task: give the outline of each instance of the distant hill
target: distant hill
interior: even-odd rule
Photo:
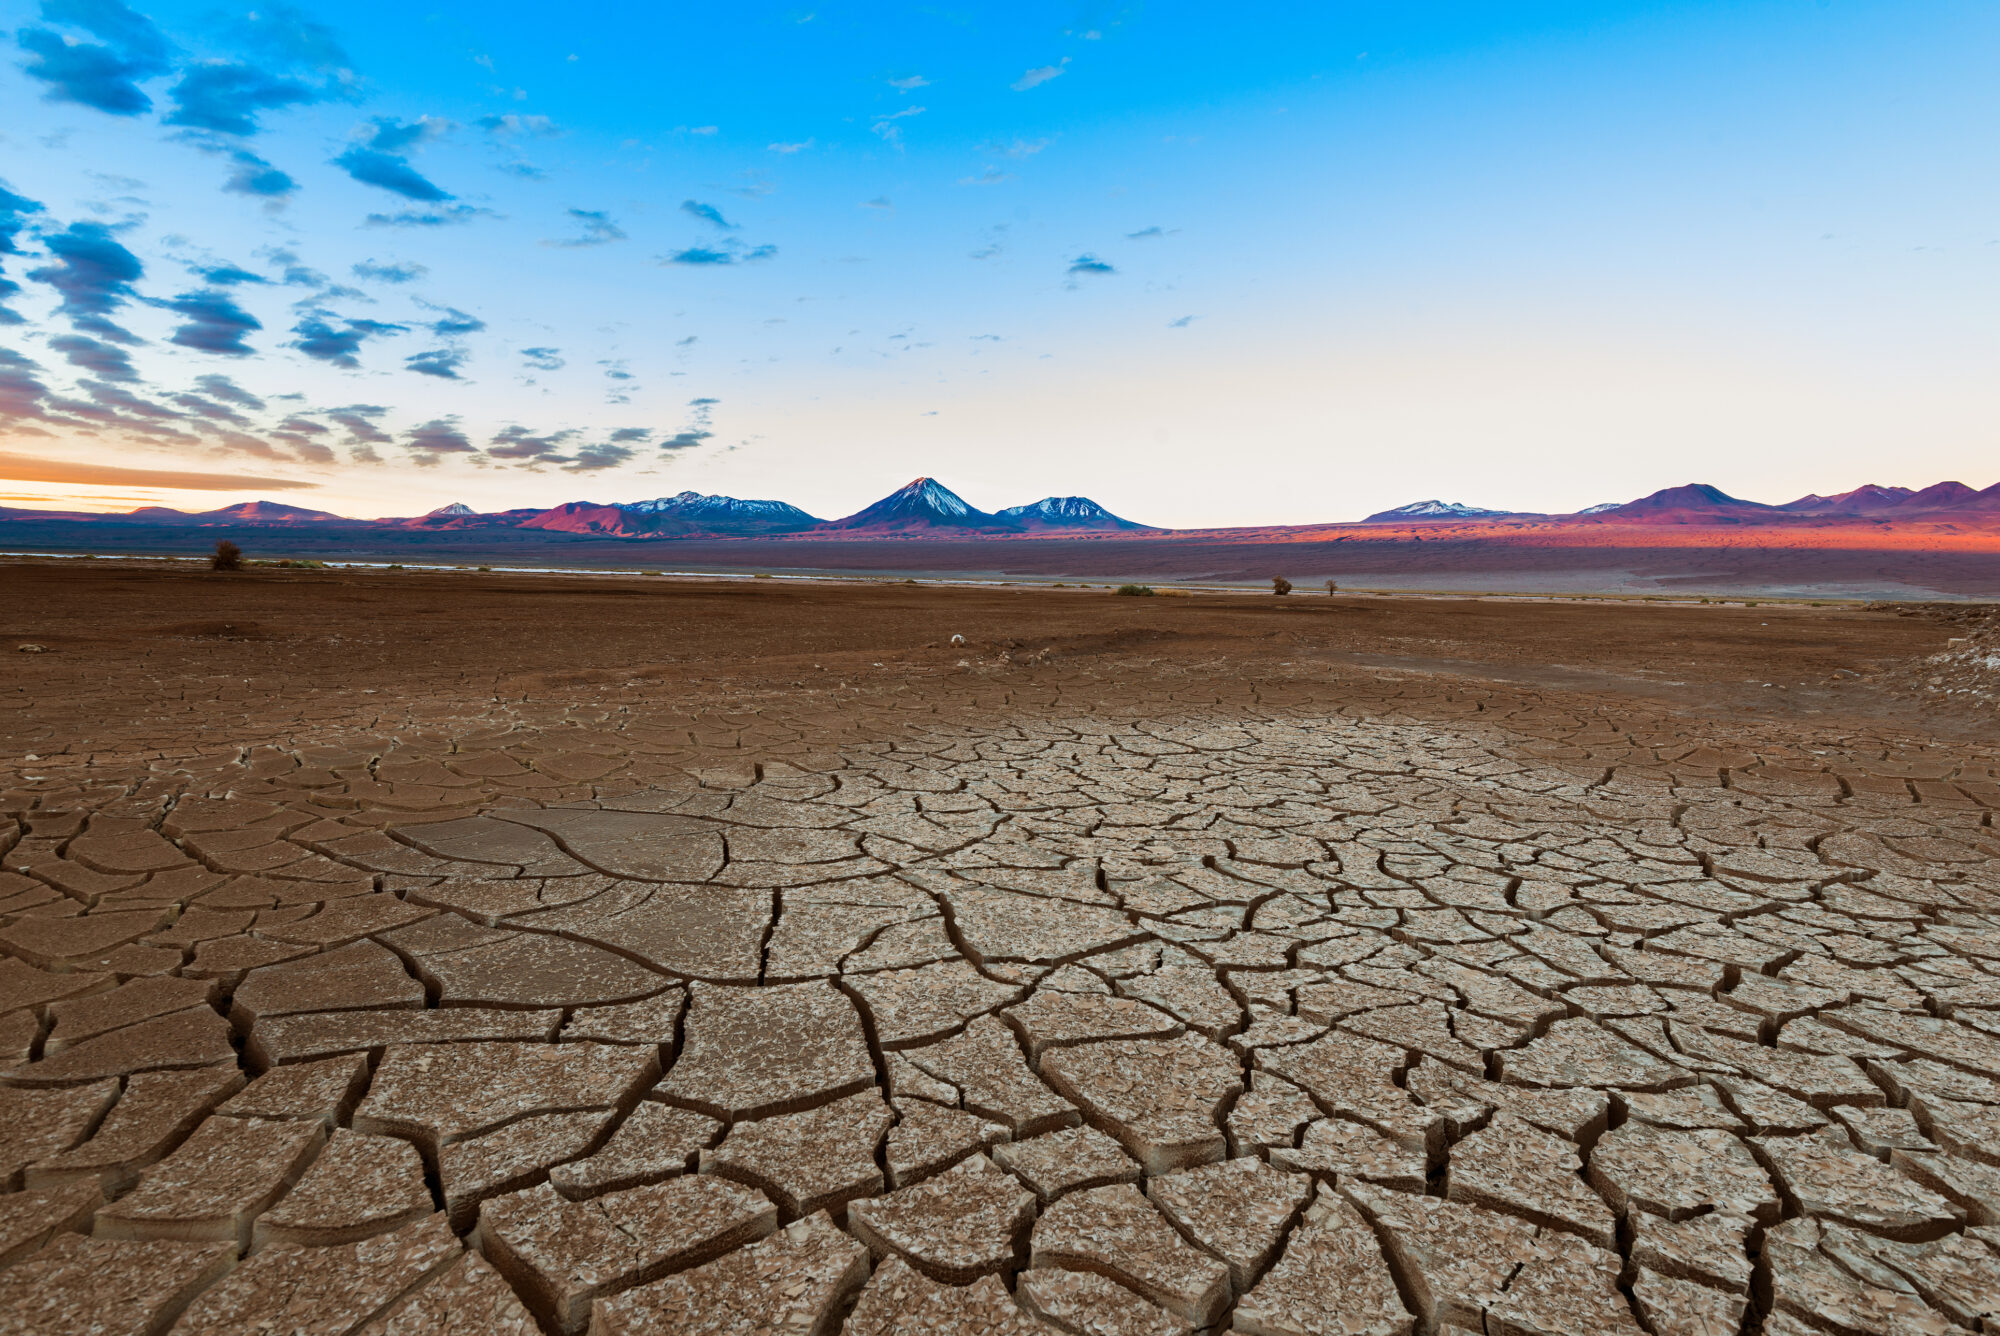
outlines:
[[[1367,516],[1362,523],[1386,523],[1419,520],[1446,520],[1488,518],[1509,514],[1514,512],[1477,507],[1457,502],[1447,502],[1433,499],[1415,502]]]
[[[1870,484],[1839,495],[1827,496],[1810,494],[1776,508],[1787,512],[1809,514],[1846,514],[1859,515],[1885,513],[1896,509],[1915,494],[1912,489],[1901,487],[1885,487]]]
[[[1687,522],[1697,519],[1731,519],[1784,514],[1777,507],[1736,498],[1709,484],[1693,483],[1659,490],[1639,499],[1599,511],[1605,517],[1644,519],[1653,522]]]
[[[1028,504],[1004,508],[995,513],[1001,518],[1019,523],[1030,530],[1055,529],[1072,531],[1095,530],[1142,530],[1152,528],[1115,515],[1091,499],[1079,496],[1055,497],[1051,496]]]
[[[778,532],[803,529],[822,523],[820,519],[789,503],[772,500],[752,500],[698,493],[690,490],[668,497],[620,504],[619,508],[631,514],[685,521],[710,532]]]
[[[190,513],[159,506],[144,507],[123,515],[102,517],[111,520],[178,523],[201,525],[266,524],[367,523],[348,519],[333,513],[302,508],[264,500],[239,503],[210,511]]]

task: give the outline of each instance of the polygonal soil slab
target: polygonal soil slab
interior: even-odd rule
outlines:
[[[461,1256],[461,1246],[440,1215],[419,1220],[396,1232],[336,1246],[302,1247],[276,1243],[258,1250],[217,1285],[198,1296],[173,1330],[186,1336],[237,1336],[241,1333],[284,1330],[309,1333],[349,1331],[375,1317],[397,1299]]]
[[[1042,1070],[1054,1087],[1079,1106],[1093,1123],[1118,1139],[1152,1173],[1218,1160],[1227,1153],[1218,1117],[1224,1103],[1242,1091],[1240,1068],[1228,1052],[1199,1034],[1187,1033],[1173,1039],[1104,1042],[1051,1050],[1043,1059]]]
[[[1643,1209],[1675,1221],[1711,1209],[1774,1222],[1780,1203],[1767,1174],[1744,1143],[1727,1132],[1711,1129],[1676,1131],[1630,1121],[1602,1137],[1592,1151],[1588,1172],[1590,1181],[1618,1213]]]
[[[592,1302],[706,1261],[770,1233],[778,1225],[776,1208],[757,1190],[706,1175],[695,1175],[608,1194],[583,1202],[567,1202],[548,1184],[486,1202],[480,1211],[479,1236],[483,1251],[544,1321],[569,1336],[578,1336],[588,1321]]]
[[[1409,1336],[1415,1321],[1403,1305],[1372,1230],[1353,1206],[1338,1197],[1321,1194],[1286,1241],[1283,1258],[1237,1301],[1232,1318],[1233,1330],[1249,1336]]]
[[[722,867],[724,858],[723,835],[715,825],[672,815],[592,809],[550,809],[539,811],[511,811],[497,814],[501,820],[552,834],[577,858],[610,875],[641,881],[693,883],[706,880]]]
[[[493,1043],[396,1046],[385,1052],[367,1096],[354,1112],[355,1130],[408,1137],[434,1158],[444,1144],[469,1138],[526,1114],[610,1108],[634,1096],[657,1076],[658,1056],[652,1049],[582,1042],[562,1045]]]
[[[955,1091],[965,1109],[1007,1127],[1014,1138],[1021,1139],[1077,1123],[1080,1116],[1073,1105],[1053,1092],[1030,1070],[1013,1033],[994,1017],[979,1017],[957,1035],[927,1046],[906,1050],[901,1054],[916,1070]]]
[[[1213,1322],[1229,1295],[1230,1271],[1221,1261],[1191,1246],[1138,1190],[1126,1184],[1071,1193],[1048,1209],[1036,1223],[1033,1238],[1033,1265],[1094,1272],[1112,1278],[1196,1326]]]
[[[948,1284],[970,1284],[981,1276],[1012,1269],[1021,1253],[1035,1198],[984,1156],[974,1156],[939,1174],[881,1197],[854,1202],[848,1210],[849,1226],[879,1260],[898,1255],[930,1278]]]
[[[1277,1170],[1254,1158],[1244,1158],[1188,1169],[1153,1178],[1147,1183],[1146,1195],[1183,1234],[1227,1263],[1235,1293],[1246,1293],[1276,1253],[1294,1219],[1314,1189],[1306,1176]]]
[[[892,1122],[892,1113],[877,1091],[871,1089],[814,1109],[735,1124],[719,1146],[700,1154],[701,1171],[734,1178],[762,1189],[778,1203],[786,1219],[793,1219],[880,1192],[884,1183],[875,1153]]]
[[[987,1276],[968,1286],[943,1285],[929,1279],[896,1256],[876,1267],[844,1328],[848,1336],[955,1336],[959,1333],[977,1333],[981,1336],[1051,1336],[1050,1329],[1021,1311],[996,1276]]]
[[[80,1333],[149,1333],[165,1331],[195,1296],[231,1269],[238,1251],[234,1241],[201,1243],[168,1241],[114,1242],[63,1232],[41,1251],[0,1273],[0,1314],[5,1314],[11,1336],[75,1336]]]
[[[98,1213],[95,1230],[98,1237],[130,1239],[231,1240],[247,1248],[253,1221],[295,1182],[319,1148],[325,1132],[316,1123],[211,1117],[170,1155],[143,1173],[135,1189]]]
[[[813,1333],[831,1330],[830,1322],[843,1303],[868,1278],[868,1249],[835,1227],[823,1213],[800,1220],[759,1241],[699,1267],[597,1303],[589,1326],[593,1336],[729,1336],[758,1331]]]
[[[753,989],[692,984],[683,1051],[659,1087],[660,1097],[722,1119],[753,1118],[803,1108],[861,1090],[874,1083],[875,1070],[853,1002],[828,984],[815,982]]]

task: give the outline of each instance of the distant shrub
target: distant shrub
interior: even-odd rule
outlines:
[[[1191,596],[1188,590],[1173,588],[1165,588],[1156,591],[1159,596],[1165,597],[1186,598]]]
[[[211,569],[218,571],[236,571],[241,569],[243,562],[242,551],[238,545],[228,540],[221,540],[216,544],[211,559]]]
[[[1138,584],[1126,584],[1118,587],[1115,592],[1117,596],[1154,596],[1156,591],[1152,587]]]
[[[391,571],[401,571],[405,569],[402,563],[390,563],[383,569]]]
[[[1272,577],[1272,591],[1274,595],[1279,596],[1289,595],[1293,588],[1292,583],[1283,576]]]
[[[1325,590],[1328,595],[1336,594],[1339,590],[1338,584],[1335,580],[1329,579],[1325,581]]]
[[[493,568],[489,566],[481,566],[476,569],[480,572],[491,572]]]

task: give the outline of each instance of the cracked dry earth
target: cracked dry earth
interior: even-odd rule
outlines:
[[[2000,1331],[2000,849],[1993,747],[1682,717],[1640,702],[1380,674],[1212,676],[1106,662],[917,679],[827,703],[782,690],[673,694],[619,682],[492,699],[298,702],[241,691],[202,707],[234,736],[190,740],[170,718],[129,748],[13,762],[0,787],[0,1333],[366,1333],[370,1336],[693,1333],[1487,1336],[1847,1336]]]

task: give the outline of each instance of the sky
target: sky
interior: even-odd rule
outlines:
[[[2000,478],[2000,6],[1974,2],[1511,3],[609,4],[0,0],[0,506],[200,509],[257,497],[361,516],[642,499],[687,490],[791,501],[820,516],[845,515],[922,474],[989,508],[1078,493],[1140,521],[1181,527],[1326,522],[1432,497],[1512,510],[1566,511],[1696,480],[1765,502],[1856,487]]]

